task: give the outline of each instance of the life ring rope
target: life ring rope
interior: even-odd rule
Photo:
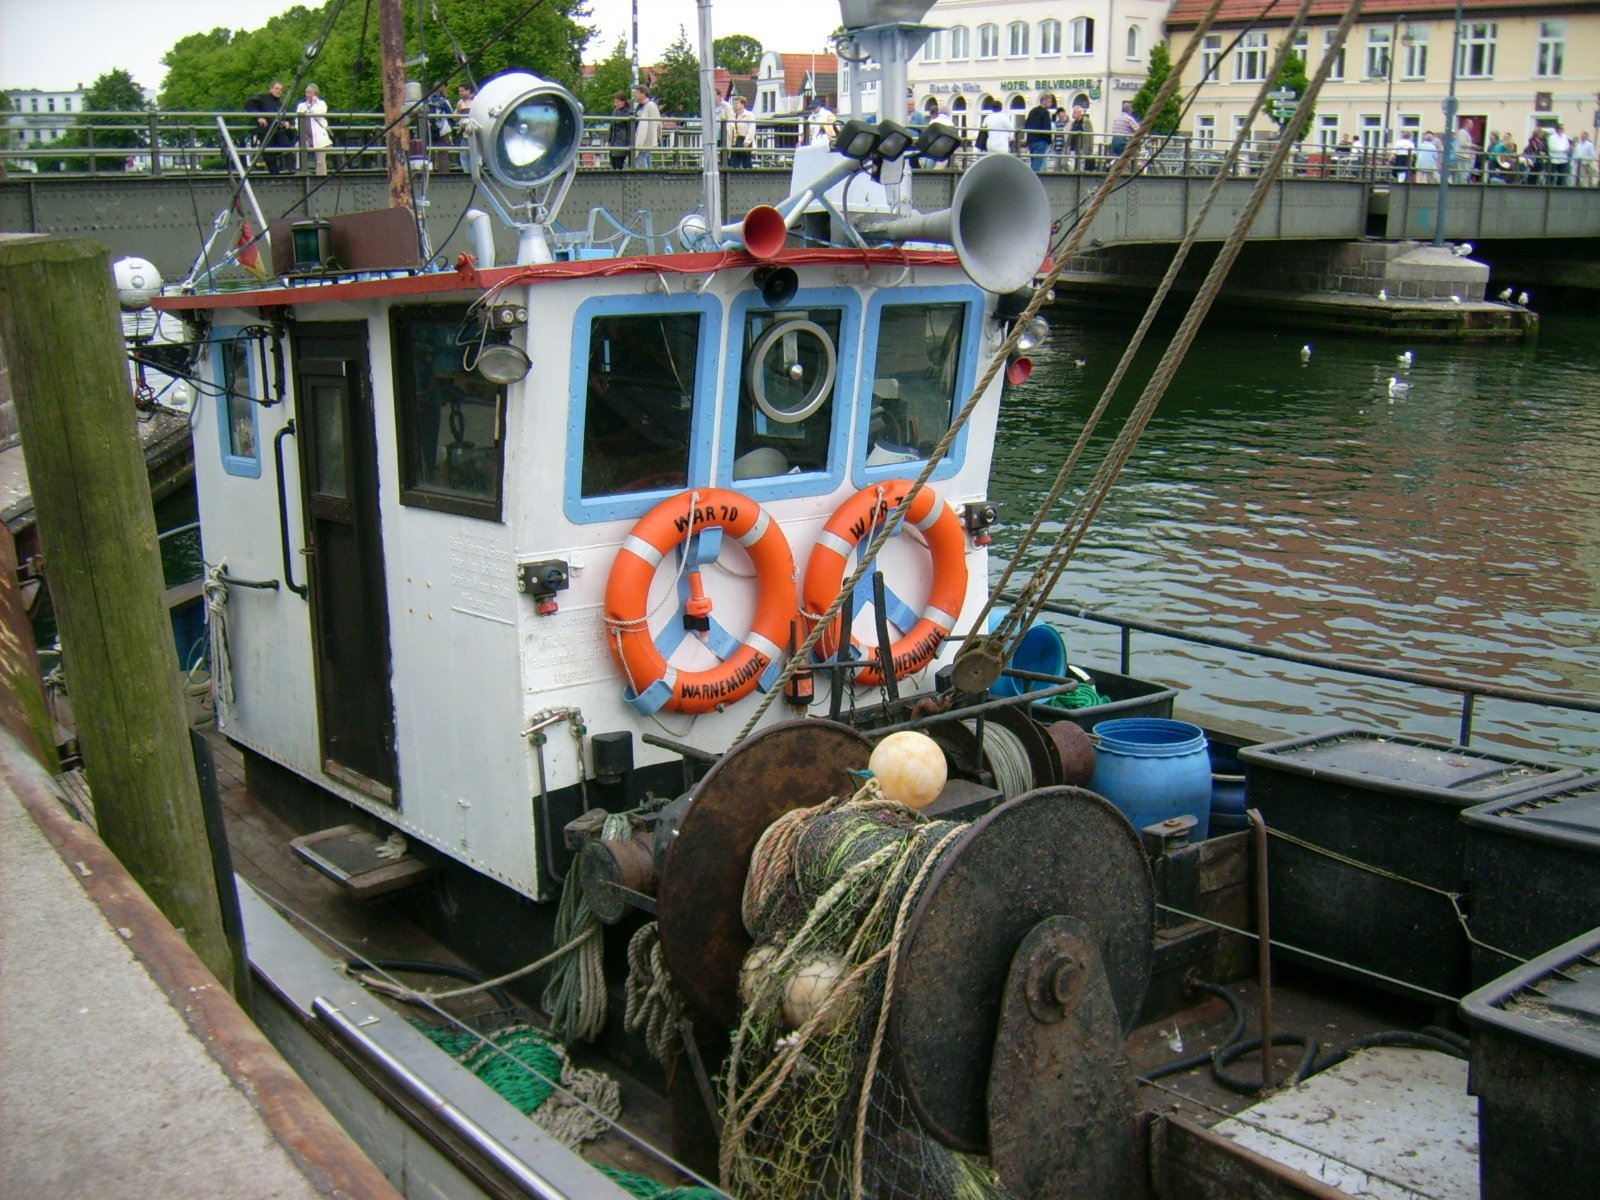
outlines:
[[[621,544],[607,582],[604,616],[613,655],[628,684],[624,698],[647,716],[664,707],[688,713],[711,712],[746,696],[751,690],[770,688],[780,672],[784,652],[778,642],[787,636],[793,616],[795,572],[792,553],[779,525],[756,502],[741,494],[721,488],[689,490],[662,502],[640,519]],[[750,631],[740,640],[712,616],[712,600],[704,592],[700,567],[717,562],[725,536],[742,545],[755,567],[756,610]],[[674,667],[667,659],[692,634],[720,661],[719,666],[692,671]],[[674,550],[678,558],[674,582],[654,607],[645,611],[658,566]],[[652,635],[649,622],[675,596],[683,619]]]

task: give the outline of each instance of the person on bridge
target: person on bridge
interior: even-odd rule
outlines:
[[[1570,160],[1572,143],[1560,122],[1556,122],[1549,131],[1546,139],[1549,167],[1549,183],[1554,186],[1567,186],[1570,182]]]
[[[1087,110],[1081,106],[1074,106],[1069,126],[1069,142],[1074,162],[1075,169],[1081,172],[1093,172],[1099,169],[1099,160],[1094,157],[1094,132],[1092,120]]]
[[[1053,113],[1057,106],[1055,95],[1047,92],[1040,96],[1037,104],[1028,112],[1024,122],[1030,164],[1035,173],[1041,173],[1046,169],[1047,161],[1051,147],[1053,127]]]
[[[1417,146],[1407,130],[1402,129],[1392,147],[1391,167],[1394,181],[1403,183],[1408,181]]]
[[[838,132],[838,122],[836,116],[819,96],[812,100],[807,120],[807,143],[815,145],[831,145]]]
[[[1126,101],[1121,104],[1121,110],[1113,119],[1110,131],[1111,141],[1110,152],[1115,157],[1120,156],[1126,147],[1130,138],[1137,132],[1139,121],[1133,111],[1132,102]]]
[[[1574,186],[1591,188],[1597,185],[1597,152],[1596,145],[1589,133],[1585,131],[1573,145],[1571,150]]]
[[[1441,147],[1437,137],[1432,131],[1425,132],[1418,146],[1415,161],[1416,170],[1414,177],[1416,181],[1425,185],[1438,183],[1438,172],[1441,156]]]
[[[610,166],[614,170],[621,170],[627,167],[633,135],[632,115],[629,109],[627,92],[615,91],[612,98],[612,110],[608,120],[609,125],[608,136]]]
[[[244,111],[257,114],[253,134],[254,143],[260,150],[259,158],[271,174],[281,174],[289,168],[286,148],[296,145],[296,134],[283,117],[283,103],[284,83],[275,79],[266,91],[251,96],[244,104]]]
[[[659,107],[646,88],[641,85],[634,88],[635,107],[634,114],[633,146],[634,156],[633,167],[646,170],[651,166],[653,150],[660,145],[662,121]]]
[[[982,150],[984,154],[1011,154],[1015,128],[1014,118],[1002,108],[999,99],[986,98],[984,102],[985,113],[981,122],[981,131],[985,138]]]
[[[737,93],[732,97],[732,117],[728,126],[729,150],[729,166],[733,169],[747,169],[753,166],[753,150],[756,140],[756,122],[753,114],[749,112],[745,98]]]
[[[332,142],[326,115],[328,108],[327,103],[320,97],[318,84],[308,83],[305,89],[304,98],[295,108],[298,116],[300,143],[303,149],[302,158],[302,171],[312,166],[316,175],[323,176],[327,175],[327,148]]]

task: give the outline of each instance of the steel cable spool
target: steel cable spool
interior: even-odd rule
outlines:
[[[994,774],[995,784],[1007,801],[1035,788],[1034,774],[1028,753],[1020,737],[1011,730],[994,721],[985,721],[983,725],[982,750],[983,758]],[[962,725],[976,736],[978,722],[963,720]]]

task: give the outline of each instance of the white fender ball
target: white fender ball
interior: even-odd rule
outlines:
[[[872,750],[868,765],[887,798],[916,809],[924,808],[939,795],[947,779],[947,764],[942,750],[930,737],[916,731],[903,731],[888,735]]]

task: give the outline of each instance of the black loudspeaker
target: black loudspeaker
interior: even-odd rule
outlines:
[[[753,272],[753,281],[760,290],[765,305],[770,308],[781,308],[793,299],[798,289],[798,277],[793,269],[786,267],[760,267]]]

